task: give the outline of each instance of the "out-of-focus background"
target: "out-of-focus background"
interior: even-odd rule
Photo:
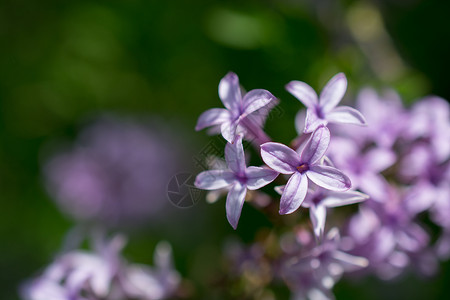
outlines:
[[[295,136],[294,118],[301,104],[283,89],[285,84],[293,79],[305,81],[318,90],[336,73],[342,71],[349,78],[348,100],[353,99],[359,88],[369,85],[379,88],[389,86],[398,90],[406,105],[423,96],[434,94],[450,100],[450,86],[447,74],[450,64],[450,29],[448,18],[450,2],[435,0],[380,0],[376,1],[322,0],[211,1],[207,0],[173,1],[118,0],[108,1],[2,0],[0,4],[0,197],[1,208],[0,229],[0,299],[16,299],[19,285],[47,265],[61,248],[67,235],[75,226],[73,219],[61,211],[48,191],[49,187],[44,179],[45,167],[55,151],[75,141],[83,129],[99,116],[109,115],[149,120],[155,133],[170,139],[183,161],[173,171],[173,175],[183,172],[194,174],[200,170],[194,159],[215,138],[194,130],[197,118],[206,109],[223,106],[217,96],[218,81],[229,71],[235,71],[246,89],[265,88],[281,99],[278,113],[266,123],[267,133],[286,143]],[[171,205],[166,197],[157,196],[167,205],[164,216],[155,213],[144,228],[128,230],[129,242],[123,254],[130,260],[143,263],[152,263],[152,251],[159,240],[168,240],[172,245],[177,269],[188,282],[194,299],[228,299],[212,287],[226,237],[235,236],[244,241],[252,240],[258,228],[271,226],[262,214],[249,206],[244,208],[238,229],[235,233],[225,219],[224,200],[209,205],[202,199],[194,206],[182,209]],[[342,281],[334,289],[337,299],[443,299],[450,294],[450,263],[444,263],[439,274],[429,280],[412,275],[395,282],[387,283],[370,278],[358,281]]]

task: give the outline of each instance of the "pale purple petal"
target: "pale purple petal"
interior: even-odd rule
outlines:
[[[302,152],[301,157],[301,162],[310,164],[308,165],[316,164],[324,155],[329,145],[330,141],[330,133],[327,127],[319,126],[314,132],[306,144]]]
[[[48,278],[43,277],[34,280],[31,282],[26,284],[22,289],[21,293],[24,298],[28,300],[44,300],[48,299],[57,300],[67,300],[69,295],[69,291],[65,287],[61,286],[59,282],[52,280]]]
[[[323,89],[319,97],[320,98],[319,102],[320,106],[325,113],[329,112],[340,102],[344,95],[346,91],[347,87],[347,80],[344,73],[339,73],[332,78],[330,80]]]
[[[394,164],[396,161],[396,156],[393,151],[389,149],[380,148],[376,148],[371,150],[366,154],[365,159],[365,165],[366,170],[369,170],[376,173],[383,171]]]
[[[308,109],[306,115],[304,131],[304,133],[308,133],[312,132],[317,128],[322,125],[327,125],[328,121],[317,116],[315,109]]]
[[[227,196],[226,203],[226,208],[227,218],[231,226],[235,229],[237,228],[238,222],[241,214],[242,208],[244,202],[247,189],[246,189],[245,185],[236,182],[231,188]]]
[[[395,249],[397,243],[396,240],[395,235],[391,228],[384,226],[377,230],[374,238],[376,247],[374,250],[374,253],[376,260],[382,260],[387,258]]]
[[[264,162],[271,168],[278,172],[285,174],[291,174],[297,171],[296,167],[300,164],[300,158],[298,154],[292,149],[284,145],[279,143],[269,142],[261,145],[261,156]]]
[[[232,171],[226,170],[212,170],[208,171],[204,171],[197,175],[195,182],[195,186],[200,189],[209,190],[214,190],[224,188],[230,185],[235,181],[235,177]]]
[[[296,115],[295,120],[295,127],[298,134],[301,135],[303,134],[305,127],[306,114],[306,110],[299,110]]]
[[[322,205],[312,205],[309,212],[310,214],[310,218],[314,229],[314,233],[316,237],[321,237],[323,234],[325,226],[326,214],[326,207]]]
[[[293,212],[299,208],[305,198],[306,194],[308,190],[308,182],[307,178],[300,173],[296,172],[291,176],[286,185],[280,200],[280,207],[279,214],[289,214]]]
[[[222,78],[219,84],[219,96],[225,107],[231,111],[235,112],[239,111],[242,100],[238,77],[234,72],[230,72],[223,78]]]
[[[315,165],[310,167],[310,169],[305,173],[311,181],[324,188],[335,191],[343,191],[348,190],[351,186],[351,182],[349,178],[339,170],[335,168],[326,166]]]
[[[243,103],[244,106],[242,114],[244,116],[246,116],[266,106],[272,101],[276,99],[269,91],[261,89],[255,89],[250,91],[244,96]]]
[[[386,192],[386,188],[388,187],[388,183],[384,177],[379,174],[369,173],[365,173],[358,177],[359,184],[359,188],[365,193],[370,194],[371,199],[379,202],[383,202],[388,199]]]
[[[248,189],[251,190],[255,190],[260,188],[272,182],[279,174],[279,173],[273,170],[265,168],[259,167],[255,167],[251,166],[246,169],[246,176],[247,180],[246,184]]]
[[[242,142],[242,136],[238,135],[234,140],[233,143],[228,143],[225,147],[225,158],[229,169],[233,171],[236,174],[243,176],[245,172],[246,167],[245,158]]]
[[[376,213],[371,209],[367,207],[361,206],[359,208],[359,213],[355,214],[350,220],[348,228],[348,232],[357,243],[365,243],[369,242],[371,235],[380,227],[381,223]]]
[[[243,132],[247,140],[251,142],[258,147],[263,143],[272,141],[267,135],[262,128],[263,125],[259,122],[261,118],[257,116],[257,113],[265,113],[260,110],[260,111],[254,113],[248,116],[243,118],[239,118],[239,125],[243,128]]]
[[[306,107],[311,108],[315,107],[318,103],[318,98],[316,93],[312,87],[305,83],[300,81],[291,81],[285,86],[286,90],[303,103]]]
[[[274,188],[275,192],[276,192],[281,195],[282,195],[283,191],[284,193],[285,185],[280,185],[282,186],[275,186]]]
[[[331,191],[332,192],[328,192],[326,197],[322,200],[322,204],[327,207],[337,207],[352,204],[361,202],[366,200],[370,197],[369,196],[363,193],[356,191],[339,192],[335,192]]]
[[[341,106],[333,109],[329,112],[326,114],[326,118],[329,122],[336,123],[340,123],[360,125],[363,126],[363,125],[367,125],[367,123],[363,115],[357,110],[351,107],[345,106]]]
[[[358,269],[367,267],[369,265],[369,261],[366,258],[352,255],[349,254],[338,250],[335,250],[332,255],[335,259],[345,264],[344,266],[347,272],[348,271],[353,271],[358,270]]]
[[[238,122],[231,122],[230,121],[222,123],[221,127],[221,131],[222,135],[227,142],[232,144],[236,136],[237,126],[238,128]]]
[[[204,128],[212,126],[221,124],[229,120],[230,116],[229,112],[225,109],[215,108],[208,110],[201,114],[197,122],[195,129],[197,131],[204,129]]]

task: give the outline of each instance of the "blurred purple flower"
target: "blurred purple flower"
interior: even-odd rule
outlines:
[[[341,250],[342,244],[337,228],[332,228],[325,237],[316,244],[314,239],[302,237],[296,241],[299,242],[298,250],[291,246],[290,252],[285,254],[279,270],[279,276],[283,279],[294,294],[293,299],[335,299],[331,291],[336,282],[340,279],[344,272],[348,272],[357,270],[367,267],[368,262],[365,258],[351,255]]]
[[[301,205],[302,207],[309,208],[309,213],[314,233],[317,238],[321,238],[324,231],[327,212],[327,208],[331,208],[359,203],[368,199],[368,195],[355,191],[337,192],[324,189],[317,186],[313,189],[309,189],[304,201]],[[279,194],[283,193],[285,186],[278,186],[274,188]]]
[[[109,116],[102,118],[82,132],[75,145],[71,150],[58,154],[50,159],[45,166],[44,173],[49,193],[57,202],[64,212],[80,220],[97,222],[112,226],[136,224],[149,220],[149,216],[159,211],[165,204],[167,183],[181,165],[181,161],[178,144],[170,131],[165,129],[159,133],[154,129],[141,123],[124,120]]]
[[[370,262],[370,269],[376,273],[380,278],[387,280],[391,279],[401,274],[410,265],[412,261],[419,260],[424,256],[428,257],[428,245],[430,240],[427,233],[414,219],[416,214],[407,209],[405,199],[410,196],[407,191],[400,191],[391,186],[386,189],[385,201],[383,203],[377,202],[368,202],[360,208],[360,212],[351,218],[349,225],[348,233],[355,243],[352,253],[368,258]],[[426,273],[432,273],[432,270],[427,270]]]
[[[159,244],[155,252],[155,262],[157,269],[130,264],[121,257],[120,252],[126,241],[120,236],[116,236],[108,242],[98,239],[95,252],[79,250],[71,251],[60,256],[38,277],[30,281],[23,286],[21,293],[26,300],[57,300],[61,299],[92,300],[100,299],[117,300],[131,299],[148,300],[165,299],[173,294],[180,281],[179,275],[173,268],[171,262],[171,248],[166,244]]]
[[[404,134],[410,139],[420,139],[426,142],[429,146],[436,162],[441,163],[450,158],[450,106],[446,100],[438,97],[427,97],[415,103],[410,114],[409,126]]]
[[[366,152],[362,153],[359,145],[352,140],[345,138],[336,137],[330,142],[329,155],[335,166],[347,174],[351,180],[354,188],[359,189],[368,194],[375,200],[380,201],[384,201],[383,196],[383,190],[387,183],[386,180],[380,173],[395,163],[396,159],[395,153],[390,149],[375,147],[369,148]]]
[[[350,179],[339,170],[335,168],[321,165],[321,160],[327,150],[330,140],[330,131],[322,125],[316,129],[300,154],[283,144],[270,142],[261,145],[261,156],[265,163],[274,170],[283,174],[292,174],[281,196],[279,214],[288,214],[294,212],[302,203],[308,191],[308,178],[316,184],[326,189],[337,191],[344,191],[350,188],[351,184]]]
[[[446,240],[450,241],[449,237],[450,227],[450,165],[450,161],[446,168],[446,172],[442,174],[441,181],[436,185],[429,185],[430,194],[433,199],[433,204],[430,209],[430,216],[433,221],[443,229],[442,238]],[[449,252],[444,255],[444,251],[439,251],[441,256],[450,256],[450,247]]]
[[[336,192],[318,188],[317,189],[308,193],[302,205],[304,207],[309,208],[309,212],[314,231],[316,237],[321,237],[324,231],[327,212],[327,208],[331,208],[348,205],[352,204],[359,203],[370,198],[366,195],[357,191]]]
[[[407,127],[409,123],[409,118],[403,107],[402,102],[397,93],[391,90],[387,90],[381,98],[373,89],[365,88],[358,93],[356,108],[366,117],[368,127],[364,128],[355,128],[351,131],[347,131],[343,134],[353,136],[354,140],[360,144],[375,142],[379,147],[390,148]]]
[[[247,190],[256,190],[272,182],[279,174],[279,173],[269,169],[260,167],[246,167],[245,158],[242,142],[242,137],[238,135],[232,144],[228,143],[225,148],[225,157],[228,167],[227,171],[223,169],[215,170],[205,171],[197,175],[195,182],[197,188],[209,190],[216,190],[229,187],[226,205],[227,218],[231,226],[236,230],[241,213]]]
[[[214,108],[206,111],[200,115],[195,129],[198,131],[207,127],[220,127],[221,135],[231,144],[235,139],[237,134],[243,134],[247,139],[249,134],[252,139],[257,139],[260,144],[270,140],[265,134],[263,130],[260,128],[262,121],[267,115],[270,110],[273,106],[276,99],[271,93],[266,90],[258,89],[251,90],[242,97],[238,77],[234,72],[230,72],[219,82],[219,96],[226,109]]]
[[[343,97],[347,88],[347,79],[343,73],[337,73],[326,85],[318,98],[317,93],[306,83],[299,81],[292,81],[285,86],[287,90],[307,107],[307,112],[304,130],[305,133],[313,132],[319,125],[326,125],[329,123],[343,123],[361,125],[365,125],[366,123],[364,116],[355,109],[347,106],[336,107]]]

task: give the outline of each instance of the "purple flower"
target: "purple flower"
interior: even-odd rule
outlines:
[[[333,228],[327,234],[317,245],[312,238],[307,239],[301,238],[309,243],[306,244],[300,243],[299,250],[291,253],[287,253],[281,264],[279,274],[284,280],[295,296],[293,299],[335,299],[331,290],[335,284],[345,272],[354,271],[367,267],[368,263],[367,259],[362,257],[354,256],[342,251],[342,244],[337,228]]]
[[[166,197],[166,184],[183,162],[180,156],[180,144],[174,140],[172,131],[162,128],[156,129],[142,123],[110,116],[105,116],[81,132],[74,146],[67,151],[62,151],[50,159],[45,165],[44,173],[49,194],[53,197],[62,210],[77,220],[94,222],[110,226],[119,226],[138,225],[149,220],[167,204]]]
[[[355,191],[337,192],[318,188],[314,191],[310,191],[307,195],[304,202],[302,204],[303,207],[309,208],[309,213],[316,237],[321,237],[324,231],[327,212],[327,208],[331,208],[348,205],[361,202],[368,199],[369,196],[359,192]]]
[[[314,131],[319,125],[326,125],[329,123],[343,123],[361,125],[366,125],[366,121],[361,113],[351,107],[345,106],[336,107],[343,97],[347,88],[347,79],[343,73],[337,73],[326,85],[318,98],[317,93],[306,83],[299,81],[292,81],[286,85],[286,89],[294,96],[304,104],[307,108],[306,122],[304,132],[307,133]]]
[[[155,259],[156,269],[145,266],[130,264],[121,257],[120,252],[125,242],[122,236],[116,236],[108,242],[102,241],[97,241],[97,247],[96,251],[75,250],[61,255],[49,266],[44,270],[43,274],[24,285],[21,293],[26,300],[65,300],[69,299],[82,300],[108,299],[113,300],[133,299],[146,300],[165,299],[171,296],[180,283],[180,276],[173,268],[171,262],[171,249],[167,244],[159,243],[155,251]]]
[[[438,97],[426,97],[415,104],[412,109],[410,116],[409,125],[405,133],[406,136],[411,139],[420,139],[428,143],[435,160],[439,163],[446,161],[450,156],[450,107],[447,101]]]
[[[403,107],[401,99],[396,92],[392,90],[386,90],[382,96],[378,95],[374,89],[366,88],[360,91],[357,97],[357,108],[366,118],[368,127],[364,128],[354,128],[354,130],[344,132],[344,135],[348,135],[352,137],[361,144],[375,142],[378,146],[387,148],[391,147],[402,133],[407,129],[409,122],[409,118]]]
[[[166,242],[160,242],[156,247],[153,260],[156,267],[150,267],[146,265],[135,264],[131,264],[124,270],[122,284],[123,291],[129,298],[133,299],[152,300],[169,298],[173,295],[180,283],[180,275],[174,270],[172,256],[172,250],[170,245]]]
[[[303,149],[300,155],[290,148],[282,144],[270,142],[261,145],[261,156],[265,163],[274,170],[283,174],[292,174],[286,185],[280,200],[280,214],[288,214],[294,212],[302,203],[308,191],[308,178],[316,184],[326,189],[337,191],[344,191],[349,189],[351,185],[350,179],[339,170],[333,167],[321,165],[321,160],[327,150],[330,140],[330,132],[325,126],[321,125],[314,132]]]
[[[368,149],[365,153],[361,153],[360,145],[349,139],[336,137],[331,141],[329,149],[329,156],[338,169],[343,170],[350,178],[355,189],[359,188],[365,193],[369,194],[374,200],[383,201],[383,190],[387,183],[385,179],[380,173],[395,163],[397,157],[392,150],[378,147]]]
[[[360,207],[360,212],[351,218],[349,225],[348,233],[355,243],[352,253],[366,257],[370,262],[370,269],[383,279],[391,279],[401,274],[407,267],[421,259],[429,259],[429,251],[427,248],[430,239],[427,233],[413,218],[417,215],[406,208],[410,190],[403,191],[399,190],[392,186],[385,190],[385,202],[377,202],[371,201]],[[429,269],[425,272],[429,273]]]
[[[260,167],[246,167],[245,158],[242,142],[242,137],[238,135],[232,144],[228,143],[225,148],[225,157],[228,167],[226,170],[222,169],[216,170],[205,171],[197,175],[195,183],[197,188],[208,190],[216,190],[228,187],[229,189],[226,201],[226,206],[227,218],[231,226],[236,230],[240,216],[247,189],[252,190],[258,189],[272,182],[279,174],[279,173],[269,169]]]
[[[200,115],[195,129],[198,131],[207,127],[219,127],[223,137],[230,143],[234,141],[237,134],[243,133],[247,136],[258,139],[262,142],[270,140],[260,128],[261,122],[260,110],[265,109],[267,110],[261,114],[265,116],[276,101],[276,99],[269,91],[261,89],[255,89],[248,92],[242,98],[238,77],[234,72],[230,72],[219,82],[219,96],[226,109],[214,108],[206,111]]]

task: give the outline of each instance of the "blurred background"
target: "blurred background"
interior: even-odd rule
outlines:
[[[168,139],[182,161],[167,168],[175,175],[184,172],[196,175],[200,170],[194,158],[217,137],[208,137],[205,132],[196,133],[194,129],[198,116],[207,109],[222,106],[217,95],[218,82],[228,71],[235,71],[246,89],[265,88],[280,99],[279,112],[266,123],[267,133],[285,144],[295,136],[294,118],[301,104],[284,90],[284,85],[294,79],[307,82],[318,91],[337,72],[343,71],[350,81],[346,97],[350,101],[361,87],[368,85],[378,88],[393,87],[399,92],[406,106],[422,96],[434,94],[450,100],[450,87],[446,73],[450,65],[450,27],[448,21],[450,2],[434,0],[396,0],[360,1],[342,0],[188,1],[112,0],[108,1],[4,0],[0,2],[0,188],[1,209],[0,228],[0,299],[18,299],[17,290],[23,280],[34,275],[51,261],[76,223],[70,215],[61,210],[44,177],[47,164],[55,152],[80,142],[80,133],[104,115],[149,121],[154,134]],[[165,215],[153,214],[141,229],[123,229],[130,238],[124,254],[131,261],[152,264],[152,251],[159,240],[167,240],[172,244],[176,267],[186,279],[192,299],[238,299],[214,287],[214,276],[220,273],[219,258],[226,239],[231,236],[246,242],[253,239],[259,228],[271,226],[262,213],[249,206],[244,207],[238,230],[234,232],[225,219],[224,200],[210,205],[201,198],[196,205],[183,209],[173,206],[163,193],[151,200],[164,204]],[[450,294],[450,263],[446,262],[436,277],[424,279],[413,275],[388,283],[369,278],[355,282],[342,280],[334,289],[337,299],[443,299]]]

